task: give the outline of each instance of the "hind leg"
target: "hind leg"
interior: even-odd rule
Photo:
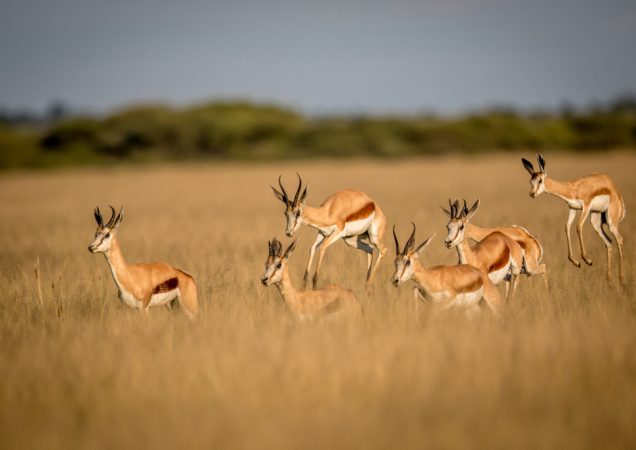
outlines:
[[[624,284],[625,280],[624,278],[623,261],[623,238],[619,231],[617,226],[611,221],[609,223],[610,230],[616,239],[618,248],[619,256],[619,278],[620,282]]]
[[[362,240],[362,236],[350,236],[352,237],[342,238],[345,244],[351,247],[356,248],[366,253],[367,257],[367,281],[370,275],[373,256],[373,250],[371,246],[367,243]]]
[[[499,292],[497,288],[490,280],[485,274],[482,278],[484,283],[483,290],[483,298],[495,317],[500,318],[501,297]]]
[[[612,247],[612,243],[605,234],[602,228],[602,218],[601,213],[596,212],[592,212],[590,216],[590,220],[592,225],[594,229],[601,239],[606,246],[607,256],[607,275],[608,281],[611,277],[611,265]]]
[[[369,240],[379,253],[367,280],[367,289],[369,289],[370,283],[374,275],[378,268],[379,263],[387,252],[387,248],[384,244],[383,240],[386,224],[384,216],[380,214],[376,218],[368,231]],[[375,213],[378,214],[379,210]]]
[[[198,311],[198,296],[196,283],[193,278],[179,277],[179,290],[180,292],[178,297],[179,303],[191,321],[195,321]]]

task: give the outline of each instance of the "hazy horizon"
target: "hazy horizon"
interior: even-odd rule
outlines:
[[[566,103],[583,105],[636,91],[636,3],[623,0],[603,2],[566,0],[525,3],[519,0],[461,0],[417,2],[408,0],[386,4],[374,1],[319,2],[305,4],[284,0],[270,2],[188,1],[175,4],[165,1],[108,2],[14,0],[1,2],[0,29],[0,108],[43,109],[57,100],[77,109],[103,113],[139,102],[164,102],[178,106],[209,100],[239,99],[280,104],[310,114],[345,113],[410,113],[427,112],[450,114],[499,105],[521,108],[554,108]]]

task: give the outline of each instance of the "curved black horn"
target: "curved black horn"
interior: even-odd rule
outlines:
[[[297,205],[298,200],[299,196],[302,186],[302,180],[299,174],[297,172],[298,182],[299,182],[295,195],[293,203],[295,205]]]
[[[415,234],[416,228],[415,224],[411,221],[413,229],[411,234],[406,244],[405,245],[403,254],[404,253],[405,254],[410,250],[411,250],[414,245],[415,241]]]
[[[282,192],[285,199],[288,200],[289,198],[286,191],[285,190],[282,184],[281,179],[282,175],[279,175],[278,182],[280,189],[281,187],[281,192]]]
[[[393,235],[395,243],[396,249],[396,255],[400,255],[400,251],[398,238],[396,234],[395,225],[393,225]]]
[[[111,217],[106,225],[108,227],[112,226],[115,220],[116,216],[115,210],[110,204],[109,207],[111,210]]]
[[[467,203],[465,199],[463,199],[463,206],[461,212],[460,217],[466,217],[466,216],[468,213]]]

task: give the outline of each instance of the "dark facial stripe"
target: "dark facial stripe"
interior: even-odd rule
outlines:
[[[167,280],[163,282],[156,286],[153,290],[153,294],[157,294],[166,292],[171,291],[177,288],[178,286],[178,279],[179,278],[175,277]]]

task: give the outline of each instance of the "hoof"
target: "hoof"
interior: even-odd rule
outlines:
[[[587,265],[588,264],[590,266],[594,263],[592,262],[594,261],[590,260],[583,258],[583,259]]]
[[[581,266],[580,262],[572,259],[569,260],[573,263],[572,264],[579,268],[581,267]]]

